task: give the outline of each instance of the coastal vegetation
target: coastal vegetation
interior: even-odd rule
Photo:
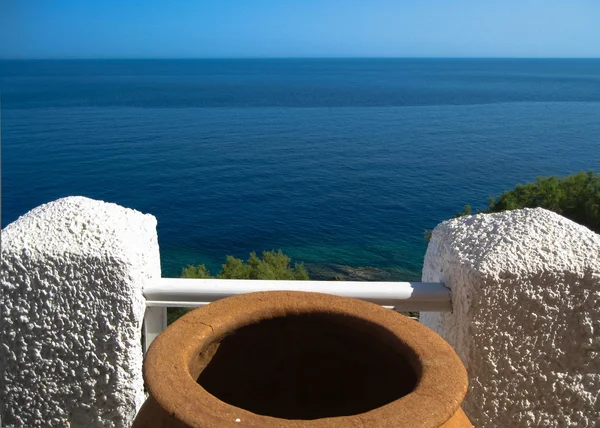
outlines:
[[[269,251],[263,251],[262,256],[258,257],[253,251],[246,262],[232,256],[227,256],[225,264],[223,264],[220,272],[216,277],[222,279],[253,279],[276,280],[308,280],[309,278],[305,268],[303,264],[290,265],[291,259],[280,250],[276,251],[273,250]],[[185,267],[181,274],[181,278],[214,278],[210,273],[204,264]],[[169,308],[167,317],[169,325],[183,315],[191,310],[187,308]]]
[[[515,188],[507,191],[496,197],[489,198],[487,209],[476,210],[476,214],[491,213],[524,208],[533,208],[540,207],[557,213],[575,222],[585,226],[596,233],[600,233],[600,174],[593,171],[583,171],[563,177],[552,176],[548,177],[538,177],[535,182],[524,184],[517,184]],[[471,204],[466,204],[464,209],[456,214],[455,218],[474,214]],[[431,239],[432,230],[425,230],[424,235],[426,242]]]
[[[519,184],[513,189],[505,192],[495,198],[490,198],[487,209],[477,211],[477,213],[490,213],[516,209],[541,207],[557,213],[587,227],[596,233],[600,233],[600,174],[593,171],[583,171],[564,177],[538,177],[535,182],[524,184]],[[464,210],[458,213],[457,216],[471,215],[472,209],[470,205],[466,205]]]

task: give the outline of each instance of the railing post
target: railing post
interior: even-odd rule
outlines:
[[[165,307],[147,306],[145,311],[143,332],[144,338],[144,355],[145,355],[151,343],[167,326],[167,308]]]
[[[600,416],[598,393],[600,389],[600,310],[600,235],[552,212],[537,208],[463,217],[441,223],[433,231],[424,263],[422,281],[442,281],[452,290],[453,313],[420,312],[421,323],[433,329],[452,345],[465,364],[469,375],[469,390],[462,406],[471,421],[478,427],[597,426]]]
[[[116,205],[81,197],[67,197],[36,208],[3,229],[0,259],[0,306],[2,313],[0,333],[0,413],[4,426],[129,427],[145,399],[142,372],[142,324],[145,307],[143,285],[147,280],[160,276],[160,259],[155,217]]]

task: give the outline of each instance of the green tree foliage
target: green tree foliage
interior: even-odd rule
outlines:
[[[181,276],[181,278],[201,278],[199,279],[208,278],[212,278],[206,266],[202,264],[202,265],[193,266],[191,265],[183,269]]]
[[[231,256],[227,256],[226,261],[217,277],[223,279],[253,279],[276,280],[308,280],[309,278],[303,264],[295,264],[293,268],[290,265],[291,259],[280,250],[276,251],[263,251],[260,259],[253,251],[246,262]],[[181,276],[183,278],[212,278],[208,270],[205,265],[190,266],[183,269]],[[168,323],[170,324],[183,315],[191,310],[187,308],[168,308]]]
[[[308,276],[304,266],[296,264],[293,268],[290,265],[291,259],[279,250],[278,252],[272,251],[264,251],[261,258],[257,257],[256,253],[252,252],[246,263],[229,255],[218,277],[225,279],[254,279],[277,280],[307,280]]]
[[[581,172],[564,177],[538,177],[535,183],[519,184],[512,190],[505,192],[496,198],[491,198],[488,203],[488,208],[477,213],[490,213],[516,209],[541,207],[553,211],[589,228],[596,233],[600,233],[600,173],[588,172]],[[468,210],[462,211],[459,215],[471,215],[470,205]]]
[[[464,208],[463,211],[460,212],[455,215],[455,218],[461,217],[467,215],[472,215],[472,209],[471,205],[467,204]]]

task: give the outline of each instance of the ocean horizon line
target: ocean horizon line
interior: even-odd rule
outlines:
[[[506,57],[500,56],[496,57],[480,56],[414,56],[304,56],[225,56],[223,57],[54,57],[20,58],[0,58],[0,61],[158,61],[162,60],[169,61],[201,61],[222,60],[226,61],[235,60],[513,60],[517,61],[524,60],[600,60],[600,57]]]

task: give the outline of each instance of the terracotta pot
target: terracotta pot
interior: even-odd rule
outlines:
[[[453,427],[472,427],[460,407],[467,389],[467,374],[461,362],[451,347],[436,333],[414,321],[391,310],[363,301],[317,293],[278,291],[246,294],[223,299],[189,313],[167,328],[151,345],[144,364],[144,377],[150,396],[136,417],[133,427],[280,428]]]

